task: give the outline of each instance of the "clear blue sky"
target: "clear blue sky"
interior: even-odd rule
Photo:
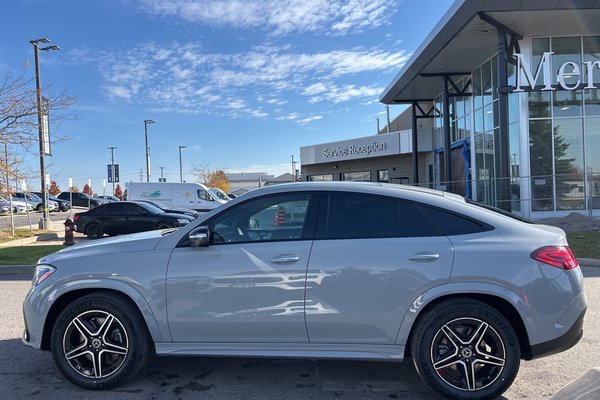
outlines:
[[[46,36],[63,50],[41,54],[42,82],[52,82],[54,91],[65,90],[77,99],[76,118],[51,129],[52,134],[71,138],[53,145],[53,156],[47,159],[48,172],[64,191],[70,176],[81,189],[90,177],[95,191],[100,193],[110,158],[109,146],[116,146],[115,156],[121,172],[121,182],[138,181],[142,169],[145,180],[144,119],[153,119],[157,123],[149,126],[152,180],[159,178],[161,165],[168,181],[179,181],[178,145],[184,145],[183,166],[186,181],[193,181],[192,164],[204,163],[227,172],[267,172],[277,175],[291,170],[291,156],[298,160],[301,146],[375,134],[378,115],[385,124],[385,107],[378,102],[379,95],[452,4],[452,0],[85,0],[14,0],[3,2],[0,32],[0,73],[34,75],[32,40]],[[39,160],[36,149],[10,149],[24,158],[30,175],[28,187],[39,188]],[[400,106],[394,106],[392,117],[401,111]]]

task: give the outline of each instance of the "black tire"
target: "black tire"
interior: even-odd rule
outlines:
[[[93,239],[98,239],[103,237],[104,235],[103,227],[100,224],[96,223],[91,223],[85,228],[85,232],[88,238]]]
[[[173,228],[173,225],[171,223],[165,222],[159,222],[156,227],[156,229],[166,229]]]
[[[38,204],[36,208],[36,211],[41,212],[43,211],[43,206],[42,204]]]
[[[54,325],[51,338],[51,349],[55,363],[68,380],[77,385],[87,389],[102,390],[114,387],[133,377],[144,365],[152,349],[151,341],[144,321],[137,308],[128,299],[105,292],[98,292],[81,297],[69,304],[59,315]]]
[[[511,385],[517,374],[520,363],[520,348],[517,335],[508,320],[497,310],[480,301],[466,298],[454,298],[436,305],[419,318],[412,333],[411,352],[416,369],[423,381],[439,393],[450,398],[471,399],[488,399],[497,398]]]

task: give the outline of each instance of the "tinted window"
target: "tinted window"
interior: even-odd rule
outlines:
[[[397,204],[396,199],[363,194],[339,192],[326,195],[319,212],[319,226],[317,232],[317,239],[337,239],[360,238],[391,237],[396,236],[397,218]]]
[[[266,241],[297,240],[312,237],[312,223],[307,219],[309,215],[309,209],[313,195],[306,193],[293,193],[291,194],[267,196],[239,204],[216,217],[210,224],[211,238],[211,243],[215,244]]]
[[[421,206],[422,211],[437,228],[444,234],[448,236],[477,233],[494,229],[491,226],[486,224],[458,214],[437,208],[426,206]]]
[[[317,233],[317,239],[383,238],[388,237],[410,237],[437,236],[441,235],[423,215],[416,204],[394,198],[365,194],[337,192],[326,195],[321,204]]]

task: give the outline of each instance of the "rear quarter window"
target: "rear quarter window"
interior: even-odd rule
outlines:
[[[440,232],[447,236],[470,234],[483,232],[492,230],[495,228],[490,225],[463,215],[435,207],[422,205],[420,207],[422,212]]]

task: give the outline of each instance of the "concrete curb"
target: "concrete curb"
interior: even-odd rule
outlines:
[[[0,265],[0,275],[30,275],[32,276],[35,270],[35,265]]]
[[[7,247],[14,247],[33,243],[43,241],[47,241],[58,240],[58,233],[48,233],[21,239],[13,240],[6,242],[0,243],[0,248]]]
[[[551,397],[550,400],[581,400],[596,399],[600,398],[600,368],[592,368],[568,384]]]
[[[588,267],[600,267],[600,259],[584,258],[578,258],[578,260],[581,266]]]

